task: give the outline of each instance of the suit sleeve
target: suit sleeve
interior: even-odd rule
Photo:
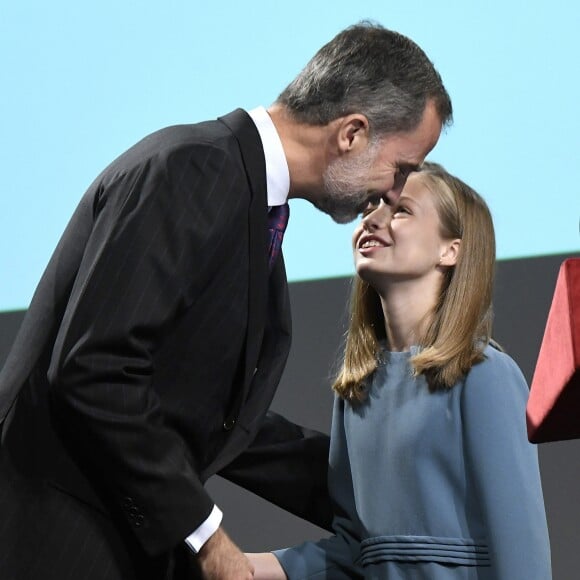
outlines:
[[[469,484],[473,485],[486,524],[493,577],[499,580],[546,580],[551,579],[549,543],[536,447],[527,442],[525,408],[529,391],[523,375],[512,359],[503,353],[489,349],[491,353],[486,360],[472,368],[465,382],[462,401],[466,464]]]
[[[200,146],[194,155],[177,152],[142,162],[123,172],[108,171],[95,187],[94,224],[56,342],[49,371],[54,415],[79,464],[104,484],[109,504],[123,516],[146,551],[154,555],[175,546],[204,521],[214,506],[199,480],[183,439],[165,422],[157,392],[152,387],[153,355],[169,329],[194,297],[196,288],[204,281],[215,248],[234,211],[228,209],[228,196],[239,169],[229,162],[223,150]]]
[[[327,480],[329,445],[328,435],[295,424],[273,412],[268,412],[255,439],[249,448],[219,473],[223,477],[284,509],[325,529],[331,529],[332,517],[332,509],[328,493]]]
[[[333,517],[332,525],[333,535],[315,542],[306,542],[298,546],[274,552],[285,572],[289,580],[311,579],[316,580],[336,580],[361,579],[365,576],[361,567],[356,563],[360,550],[360,539],[357,532],[357,519],[349,457],[343,422],[343,401],[336,397],[334,407],[328,468],[329,476],[329,492],[332,501]]]

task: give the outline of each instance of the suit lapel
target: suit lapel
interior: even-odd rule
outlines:
[[[262,342],[266,317],[268,282],[267,249],[267,207],[265,158],[259,134],[253,122],[244,110],[238,109],[218,119],[229,127],[238,141],[251,192],[251,199],[249,211],[249,283],[248,320],[243,373],[243,386],[234,406],[233,412],[236,417],[247,395],[257,362]]]

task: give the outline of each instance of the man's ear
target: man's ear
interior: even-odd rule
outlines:
[[[445,243],[440,258],[439,265],[448,267],[456,265],[460,249],[461,239],[454,239]]]
[[[361,151],[367,146],[369,139],[369,125],[367,117],[363,114],[353,113],[339,119],[337,135],[338,147],[339,153],[344,153]]]

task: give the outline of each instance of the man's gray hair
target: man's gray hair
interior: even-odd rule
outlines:
[[[437,71],[422,49],[407,37],[371,22],[364,21],[342,31],[318,51],[301,72],[279,96],[277,102],[285,106],[296,120],[313,125],[325,125],[337,118],[354,113],[364,114],[369,122],[371,134],[379,136],[389,133],[412,130],[419,124],[428,100],[433,100],[443,126],[452,123],[452,107],[450,98]]]

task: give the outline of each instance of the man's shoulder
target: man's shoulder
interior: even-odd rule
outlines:
[[[165,127],[153,132],[136,144],[146,147],[152,145],[157,148],[186,146],[229,147],[236,139],[236,131],[252,129],[258,134],[254,124],[248,113],[242,109],[236,109],[228,114],[214,119],[185,124],[178,124]]]
[[[236,145],[235,138],[227,126],[217,120],[209,120],[196,123],[172,125],[157,130],[147,135],[116,158],[105,170],[105,174],[124,172],[131,169],[146,166],[150,168],[162,168],[169,169],[176,160],[180,163],[185,159],[199,159],[200,163],[210,158],[220,158],[224,160],[235,157]]]
[[[172,125],[157,130],[147,135],[133,146],[129,151],[134,150],[148,151],[155,153],[191,147],[225,148],[231,138],[231,132],[221,123],[217,120],[210,120],[196,123]]]

